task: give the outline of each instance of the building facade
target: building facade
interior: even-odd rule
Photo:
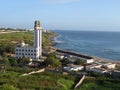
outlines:
[[[34,61],[38,61],[42,54],[42,28],[40,24],[40,21],[35,21],[34,25],[35,23],[34,28],[34,46],[28,46],[28,44],[23,43],[25,42],[20,42],[17,46],[15,52],[16,58],[18,58],[18,59],[23,57],[24,56],[29,58],[33,60]]]

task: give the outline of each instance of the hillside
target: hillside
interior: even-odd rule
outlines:
[[[3,55],[5,53],[13,53],[14,55],[15,51],[15,50],[17,43],[21,41],[21,40],[30,45],[33,45],[34,36],[34,32],[30,31],[26,31],[28,32],[18,32],[10,33],[0,34],[0,55]],[[50,45],[52,45],[51,40],[52,36],[53,37],[57,35],[53,32],[48,32],[50,33],[43,33],[42,36],[42,46],[44,47]]]
[[[7,71],[1,74],[0,75],[0,90],[68,90],[72,89],[75,83],[74,83],[76,78],[73,76],[62,75],[62,74],[50,72],[45,72],[37,74],[35,74],[27,76],[22,76],[20,75],[26,72],[29,72],[33,70],[37,70],[36,69],[18,68],[10,68],[12,69],[7,69]]]

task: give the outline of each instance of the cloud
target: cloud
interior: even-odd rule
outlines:
[[[79,0],[43,0],[49,3],[62,4],[70,3],[75,2],[81,1]]]

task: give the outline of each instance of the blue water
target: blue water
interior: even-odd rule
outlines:
[[[86,31],[64,31],[57,30],[53,31],[60,35],[56,38],[55,39],[56,43],[57,41],[58,43],[55,47],[59,48],[73,51],[78,52],[84,53],[90,55],[104,58],[109,59],[116,60],[120,61],[120,32],[108,32]]]

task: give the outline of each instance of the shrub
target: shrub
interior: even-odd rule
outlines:
[[[0,86],[0,90],[19,90],[19,89],[14,87],[14,86],[7,84],[3,84],[5,85]]]

